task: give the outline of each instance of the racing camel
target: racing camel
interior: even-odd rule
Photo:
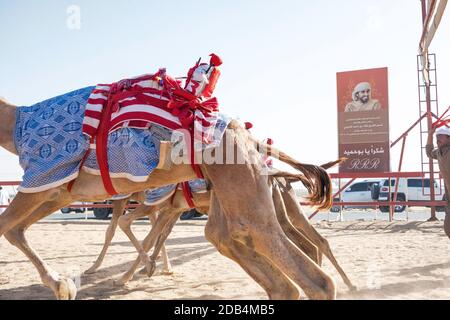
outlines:
[[[264,167],[254,138],[236,121],[231,121],[219,145],[212,152],[220,153],[225,157],[231,153],[242,157],[244,163],[222,164],[224,163],[200,164],[200,168],[205,178],[212,186],[209,217],[205,230],[205,236],[221,253],[237,262],[254,280],[264,288],[270,298],[283,299],[295,299],[300,297],[295,284],[301,287],[310,299],[336,299],[336,286],[331,277],[290,241],[277,221],[276,212],[267,178],[262,172]],[[24,231],[36,222],[55,211],[75,201],[101,201],[110,197],[100,176],[81,170],[69,193],[67,183],[44,191],[31,193],[19,192],[10,205],[0,217],[0,237],[4,235],[9,242],[18,248],[27,256],[37,269],[44,285],[52,289],[57,299],[75,299],[77,290],[72,280],[62,277],[45,263],[31,247],[24,235]],[[118,193],[127,194],[189,180],[196,178],[196,174],[190,164],[173,164],[169,170],[155,169],[144,182],[136,182],[123,178],[112,178],[112,185]],[[325,170],[317,166],[302,164],[279,152],[281,158],[302,172],[309,183],[310,201],[320,209],[328,209],[331,205],[331,181]],[[17,108],[3,101],[0,104],[0,145],[11,152],[16,153],[14,138]],[[202,156],[201,151],[195,156]]]
[[[171,274],[172,272],[169,258],[165,249],[164,243],[181,214],[190,208],[180,189],[176,189],[173,196],[168,194],[166,200],[152,205],[144,204],[146,192],[137,193],[123,199],[113,201],[113,209],[112,218],[105,235],[105,241],[102,251],[93,265],[85,273],[93,273],[101,266],[118,224],[134,245],[146,267],[141,271],[151,276],[156,268],[156,259],[161,251],[163,259],[163,274]],[[280,192],[283,198],[281,203],[277,193],[273,193],[274,201],[277,212],[277,218],[283,230],[291,241],[295,244],[315,262],[320,266],[322,265],[322,253],[328,258],[337,270],[350,290],[356,289],[336,260],[326,239],[322,237],[310,223],[298,202],[290,182],[303,181],[304,177],[300,175],[291,175],[285,172],[275,171],[271,173],[271,180],[276,180]],[[155,249],[149,258],[146,252],[131,230],[131,222],[146,216],[152,221],[152,234],[148,238],[149,247]],[[202,193],[192,193],[193,201],[198,211],[206,214],[209,208],[210,191],[206,191]],[[127,202],[131,199],[137,200],[142,204],[131,212],[123,215]],[[117,283],[124,284],[129,281],[135,270],[131,268]],[[325,170],[331,167],[334,163],[322,165]],[[154,216],[159,212],[158,219]],[[286,210],[282,209],[284,204]]]

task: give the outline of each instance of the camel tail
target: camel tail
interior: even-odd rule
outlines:
[[[300,182],[305,186],[308,188],[306,189],[312,188],[311,185],[310,187],[311,183],[303,174],[297,174],[288,172],[280,171],[274,171],[276,172],[271,172],[270,177],[277,178],[283,178],[291,183]]]
[[[325,164],[321,166],[301,163],[283,152],[270,145],[257,141],[258,149],[266,152],[270,156],[274,157],[296,169],[303,173],[304,177],[299,179],[305,186],[308,191],[309,195],[307,199],[312,205],[317,206],[317,209],[322,210],[327,210],[331,208],[332,204],[332,184],[331,179],[326,170],[346,160],[343,158]]]
[[[327,170],[333,167],[342,163],[347,160],[347,158],[343,158],[345,157],[341,158],[337,160],[329,162],[325,164],[320,165],[320,167],[325,168],[323,169]]]

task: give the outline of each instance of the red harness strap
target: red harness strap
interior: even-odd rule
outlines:
[[[204,177],[199,165],[192,163],[192,167],[196,175],[199,179],[204,179]]]
[[[96,137],[96,154],[103,183],[106,190],[110,195],[114,195],[118,194],[114,187],[109,173],[108,158],[107,147],[107,143],[108,135],[110,127],[110,121],[112,110],[113,105],[117,99],[113,99],[113,95],[118,88],[114,85],[111,89],[106,106],[106,109],[102,112],[102,116]]]
[[[191,189],[188,182],[183,182],[182,184],[182,188],[184,196],[190,208],[192,209],[196,207],[193,201],[193,196],[191,190]]]
[[[178,187],[181,185],[185,199],[191,209],[195,208],[196,207],[194,202],[192,192],[188,182],[181,182],[183,183],[178,183],[175,190],[178,190]],[[175,191],[171,198],[171,203],[172,205],[176,194],[176,191]]]
[[[107,142],[108,136],[111,128],[111,115],[118,106],[119,101],[133,95],[139,95],[140,99],[145,102],[148,98],[141,93],[146,89],[138,88],[132,89],[130,80],[113,83],[110,90],[107,103],[102,113],[98,130],[96,136],[96,154],[101,176],[105,189],[111,195],[119,194],[114,188],[110,175],[108,163]],[[191,166],[198,178],[203,178],[200,166],[195,163],[194,140],[193,131],[193,111],[189,108],[198,108],[215,110],[217,107],[217,102],[214,98],[202,103],[196,99],[195,101],[191,100],[178,101],[170,106],[170,102],[174,102],[172,98],[168,105],[168,109],[172,109],[172,114],[178,117],[183,127],[189,130],[191,134],[190,153]],[[190,190],[188,194],[184,186],[186,199],[189,205],[193,207],[192,196],[188,201]],[[167,82],[176,88],[176,84],[168,81],[169,77],[164,77],[164,83],[167,90]],[[188,98],[192,99],[192,97],[181,97],[185,99]],[[121,89],[127,89],[124,91]]]
[[[194,129],[190,130],[191,134],[190,141],[190,156],[191,166],[195,173],[197,177],[197,178],[204,179],[204,177],[199,165],[197,164],[196,163],[195,159],[194,140]]]

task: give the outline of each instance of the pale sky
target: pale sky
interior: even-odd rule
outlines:
[[[0,0],[0,95],[17,105],[29,105],[89,85],[108,83],[146,73],[152,73],[164,66],[172,76],[183,76],[200,56],[205,58],[214,51],[223,58],[222,74],[215,93],[220,102],[221,112],[254,123],[253,133],[260,138],[272,137],[276,146],[304,162],[318,164],[336,159],[338,155],[337,122],[336,72],[381,67],[389,67],[390,137],[393,141],[419,117],[416,60],[421,29],[420,0],[365,0],[268,1],[256,0],[234,1],[148,1],[64,0],[18,1]],[[429,52],[437,53],[440,109],[445,109],[450,103],[450,19],[447,11]],[[403,171],[420,171],[420,154],[418,129],[408,139]],[[20,179],[22,173],[17,157],[0,150],[0,179]],[[72,4],[81,11],[81,29],[73,29],[68,9]],[[391,152],[392,169],[396,172],[400,145]]]

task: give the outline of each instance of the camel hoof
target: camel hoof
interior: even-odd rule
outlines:
[[[120,279],[114,280],[114,284],[118,286],[126,286],[133,276],[133,274],[125,273]]]
[[[162,273],[164,275],[172,275],[175,273],[171,270],[163,270]]]
[[[147,270],[146,267],[143,267],[138,273],[141,275],[146,275],[147,274]]]
[[[58,287],[57,299],[60,300],[75,300],[77,293],[77,288],[73,280],[68,278],[60,281]]]
[[[352,292],[356,292],[358,290],[356,286],[352,285],[350,286],[349,287],[349,291]]]
[[[123,287],[126,286],[126,285],[128,281],[124,280],[126,279],[120,278],[122,279],[114,280],[113,282],[115,286]]]
[[[97,272],[98,267],[94,266],[90,268],[85,271],[84,270],[84,274],[93,274]]]
[[[146,265],[145,270],[146,268],[146,274],[148,277],[152,277],[153,273],[154,274],[156,267],[156,262],[153,260],[149,261]]]

